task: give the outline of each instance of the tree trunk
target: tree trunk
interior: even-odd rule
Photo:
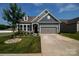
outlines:
[[[13,38],[15,38],[15,24],[13,24],[12,27],[13,34]]]
[[[18,33],[20,33],[20,29],[19,24],[18,22]]]

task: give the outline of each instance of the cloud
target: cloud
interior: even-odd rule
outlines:
[[[60,13],[67,11],[72,11],[79,10],[79,7],[75,4],[60,4],[58,5],[59,9],[59,13]]]
[[[32,3],[36,6],[40,6],[44,4],[43,3]]]

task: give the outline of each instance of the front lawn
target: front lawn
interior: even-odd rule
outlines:
[[[0,33],[0,37],[3,36],[8,36],[14,34],[12,33]]]
[[[78,40],[79,40],[79,32],[77,33],[61,33],[61,35],[72,38]]]
[[[22,41],[18,43],[12,44],[5,44],[4,41],[10,39],[10,36],[8,32],[8,35],[4,33],[5,34],[0,33],[1,37],[0,35],[0,53],[40,53],[41,51],[40,37],[39,36],[27,35],[25,37],[21,37],[22,39]]]

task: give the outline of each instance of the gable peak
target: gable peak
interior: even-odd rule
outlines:
[[[46,13],[50,12],[46,9],[43,11]]]

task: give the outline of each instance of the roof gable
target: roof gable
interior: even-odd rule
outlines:
[[[45,9],[44,11],[43,11],[31,21],[34,22],[38,20],[43,16],[48,13],[46,11]]]
[[[43,19],[41,18],[43,18],[49,14],[53,17],[55,18],[55,20],[59,21],[57,22],[62,22],[53,15],[46,9],[45,10],[41,12],[38,16],[33,19],[32,22],[39,22],[39,21]]]
[[[45,15],[42,19],[37,21],[37,22],[42,23],[59,23],[56,19],[49,14],[47,15]],[[50,17],[49,19],[47,18]]]

